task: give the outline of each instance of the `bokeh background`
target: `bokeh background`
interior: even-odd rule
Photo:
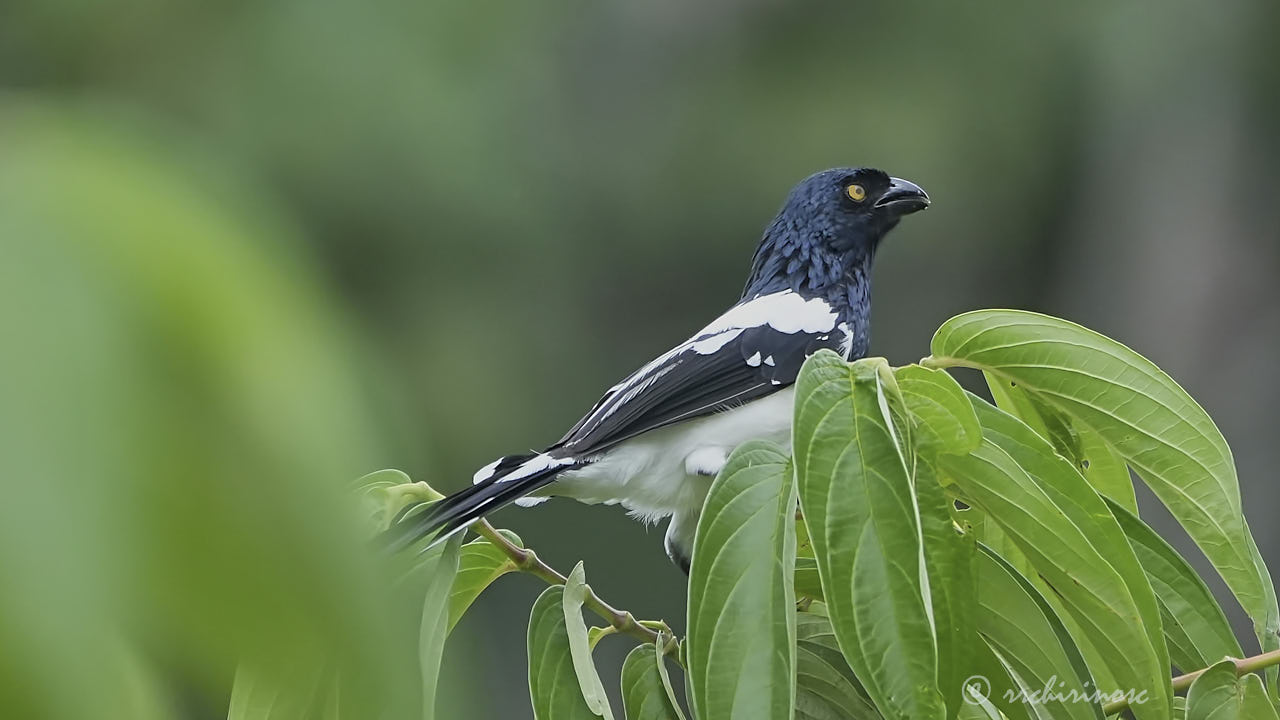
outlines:
[[[615,380],[705,322],[736,299],[756,240],[792,183],[813,171],[842,164],[872,164],[927,187],[935,206],[905,221],[882,250],[876,273],[873,351],[901,364],[926,354],[931,333],[946,317],[975,307],[1012,306],[1063,315],[1127,342],[1177,377],[1217,420],[1236,452],[1245,504],[1266,560],[1280,569],[1277,505],[1280,276],[1280,5],[1273,0],[1041,3],[915,3],[637,0],[270,2],[8,0],[0,5],[0,543],[0,716],[18,718],[223,718],[236,657],[255,656],[270,675],[330,656],[357,690],[412,716],[413,615],[382,589],[385,570],[358,552],[361,531],[343,489],[367,471],[392,466],[451,491],[494,456],[551,442]],[[662,554],[661,533],[626,520],[620,510],[555,502],[497,515],[558,568],[584,559],[592,586],[614,603],[683,628],[684,578]],[[451,640],[444,675],[443,717],[528,718],[523,629],[539,582],[513,575],[485,595]],[[628,641],[606,638],[598,652],[607,678],[618,669]],[[1168,530],[1163,514],[1147,502],[1145,515]]]

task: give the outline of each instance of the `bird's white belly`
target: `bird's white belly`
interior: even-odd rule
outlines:
[[[723,459],[737,446],[751,439],[768,440],[790,447],[794,388],[788,388],[727,411],[651,431],[626,441],[608,450],[593,463],[564,473],[545,492],[549,495],[569,497],[588,503],[620,503],[648,523],[676,513],[698,513],[714,475],[723,464]]]

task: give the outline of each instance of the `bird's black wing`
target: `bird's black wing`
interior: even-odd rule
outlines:
[[[789,290],[743,301],[685,342],[663,354],[609,390],[601,400],[552,449],[556,455],[584,456],[655,428],[735,407],[793,384],[806,357],[822,347],[842,351],[848,329],[839,320],[837,311],[822,298],[805,298]]]

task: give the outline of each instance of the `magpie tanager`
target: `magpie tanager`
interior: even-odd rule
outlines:
[[[743,295],[732,307],[683,342],[644,365],[613,387],[558,441],[539,453],[504,456],[475,472],[474,485],[392,525],[383,538],[391,548],[404,548],[435,532],[436,541],[511,502],[528,506],[558,495],[589,503],[622,504],[632,515],[649,523],[670,516],[664,542],[669,557],[687,573],[697,520],[710,483],[736,445],[756,438],[790,445],[794,382],[805,359],[821,348],[836,350],[849,360],[866,356],[869,338],[871,264],[881,241],[903,216],[924,209],[931,201],[919,186],[872,168],[841,168],[818,172],[794,187],[757,247]]]

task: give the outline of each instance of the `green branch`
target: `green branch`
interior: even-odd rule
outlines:
[[[661,640],[664,653],[679,661],[679,643],[671,629],[662,621],[638,621],[632,613],[614,608],[602,599],[588,586],[584,606],[603,619],[618,633],[629,635],[651,645]],[[550,585],[564,585],[567,579],[563,574],[548,565],[538,557],[534,550],[520,547],[501,535],[487,520],[481,519],[472,526],[472,530],[487,540],[509,557],[519,571],[538,577]]]

